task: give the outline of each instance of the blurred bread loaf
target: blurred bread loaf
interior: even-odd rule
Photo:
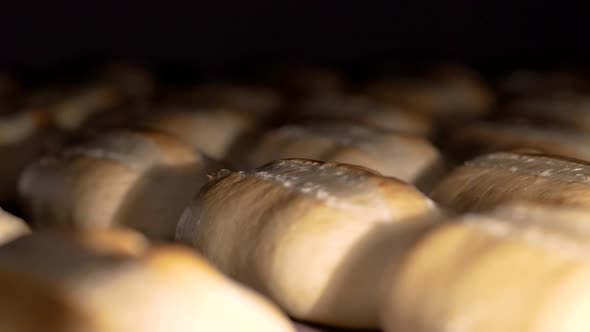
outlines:
[[[168,240],[173,236],[176,222],[182,211],[206,180],[206,164],[199,153],[187,144],[163,133],[137,130],[122,130],[99,134],[65,149],[59,153],[45,157],[28,167],[20,180],[20,194],[35,225],[44,227],[90,225],[96,227],[109,227],[115,225],[124,225],[138,230],[155,239]]]
[[[534,97],[565,96],[574,95],[586,91],[590,88],[589,83],[583,76],[571,71],[545,71],[517,70],[510,73],[500,80],[497,88],[500,94],[506,97],[513,99]]]
[[[412,78],[396,77],[376,81],[369,84],[363,92],[379,101],[396,105],[415,111],[426,114],[445,121],[456,121],[462,118],[476,118],[488,113],[494,101],[494,97],[490,89],[476,74],[465,68],[454,66],[443,66],[434,70],[429,74]]]
[[[234,144],[239,140],[251,134],[257,124],[255,117],[243,112],[233,110],[215,109],[203,110],[174,108],[176,109],[167,109],[147,115],[141,122],[142,127],[154,129],[162,131],[179,138],[208,155],[217,159],[225,158]]]
[[[1,209],[0,210],[0,246],[13,240],[19,237],[30,233],[30,229],[25,221]]]
[[[284,94],[293,98],[297,98],[315,96],[329,96],[340,95],[345,91],[346,83],[344,77],[337,71],[326,68],[307,66],[289,66],[281,68],[274,73],[274,80],[276,85],[280,87]]]
[[[403,262],[384,282],[384,298],[381,314],[384,331],[413,331],[417,332],[446,331],[479,331],[532,332],[555,331],[584,331],[590,324],[590,318],[586,313],[590,308],[588,283],[590,279],[590,265],[588,260],[590,228],[587,222],[588,210],[585,214],[585,223],[571,222],[570,216],[555,219],[513,210],[491,215],[466,215],[440,225],[419,238],[409,250]],[[554,211],[550,216],[560,216]]]
[[[362,95],[347,95],[345,96],[323,96],[305,99],[296,108],[294,120],[299,123],[309,124],[320,123],[341,122],[352,123],[376,128],[386,130],[393,131],[426,137],[432,136],[435,131],[434,121],[428,116],[396,106],[378,103]]]
[[[92,229],[72,233],[43,231],[16,240],[0,249],[0,330],[15,332],[49,331],[54,332],[89,332],[234,331],[294,331],[288,320],[267,300],[224,277],[198,255],[180,247],[170,246],[151,246],[139,235],[120,230],[100,230]]]
[[[456,129],[447,141],[444,150],[451,156],[460,161],[466,160],[482,154],[501,151],[523,149],[537,151],[543,153],[590,161],[590,133],[576,132],[552,128],[543,128],[520,124],[495,123],[491,122],[478,122]]]
[[[201,85],[177,90],[171,93],[167,100],[170,105],[201,108],[217,108],[241,111],[258,117],[264,119],[281,106],[281,96],[277,92],[270,88],[224,83],[209,83]]]
[[[323,124],[303,126],[284,126],[268,132],[251,153],[250,161],[251,165],[261,165],[277,159],[288,158],[302,158],[358,165],[372,169],[386,176],[392,176],[416,185],[422,189],[427,189],[445,173],[445,165],[442,157],[438,150],[429,142],[423,138],[348,124]]]
[[[25,108],[4,113],[0,113],[0,201],[4,204],[15,204],[17,197],[17,184],[19,176],[26,166],[37,158],[43,153],[53,149],[59,140],[57,135],[47,128],[48,118],[46,114],[42,110],[34,108]]]
[[[504,121],[508,121],[547,127],[552,127],[578,131],[586,133],[590,133],[590,98],[582,95],[566,96],[544,97],[528,98],[517,100],[505,107],[502,116]]]

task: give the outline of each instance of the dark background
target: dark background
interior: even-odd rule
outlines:
[[[124,0],[114,1],[14,1],[2,0],[0,4],[0,69],[35,75],[53,76],[80,70],[110,60],[122,59],[142,62],[172,76],[185,73],[228,72],[258,68],[262,65],[280,62],[302,62],[334,65],[354,71],[378,70],[386,63],[418,64],[425,62],[453,61],[468,64],[486,72],[522,67],[537,68],[585,65],[590,57],[589,16],[582,4],[552,1],[511,2],[507,1],[427,1],[189,1]]]

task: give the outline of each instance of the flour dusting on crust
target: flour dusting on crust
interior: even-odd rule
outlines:
[[[345,207],[358,207],[367,203],[374,204],[377,198],[381,200],[379,192],[369,180],[372,174],[367,171],[352,168],[348,166],[302,159],[286,159],[273,162],[250,172],[241,174],[248,176],[253,176],[261,180],[276,183],[287,189],[292,190],[325,202],[332,206]]]
[[[544,177],[566,182],[573,182],[586,184],[590,184],[590,168],[586,165],[567,160],[543,156],[502,152],[486,155],[465,163],[466,166],[501,169],[512,173]]]

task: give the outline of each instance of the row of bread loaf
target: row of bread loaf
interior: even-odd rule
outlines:
[[[276,161],[259,168],[221,172],[206,184],[190,208],[184,209],[207,180],[206,174],[218,168],[218,163],[205,157],[194,149],[208,139],[197,138],[193,144],[186,138],[175,138],[192,130],[179,128],[189,120],[177,120],[168,134],[156,131],[169,117],[161,113],[162,118],[139,130],[121,130],[102,133],[34,163],[21,178],[20,188],[34,225],[38,227],[82,225],[94,227],[126,226],[141,231],[153,239],[164,240],[176,239],[191,244],[224,273],[268,296],[294,317],[313,322],[346,327],[377,327],[379,323],[407,330],[437,331],[447,318],[442,313],[430,323],[426,316],[444,308],[419,311],[433,303],[449,303],[450,297],[444,294],[439,298],[412,294],[418,287],[397,283],[398,277],[409,273],[408,280],[437,277],[438,270],[419,270],[418,278],[412,276],[412,259],[425,239],[438,236],[447,227],[471,234],[470,223],[434,222],[441,213],[432,201],[410,185],[363,168],[300,159]],[[302,157],[361,165],[415,184],[427,192],[433,187],[432,197],[445,207],[459,211],[483,211],[500,203],[521,199],[556,205],[579,205],[584,198],[585,165],[578,161],[530,153],[499,153],[478,158],[453,171],[442,182],[437,183],[443,169],[439,151],[425,139],[382,129],[328,122],[320,124],[298,124],[277,128],[262,136],[261,143],[245,154],[245,165],[258,165],[285,157]],[[418,300],[415,320],[403,313],[405,304],[388,303],[378,285],[391,279],[395,281],[394,301]],[[496,308],[488,317],[458,313],[461,319],[448,329],[471,331],[484,319],[494,320],[503,312]],[[563,314],[549,317],[557,324],[584,318]],[[457,243],[460,254],[471,242],[460,238]],[[520,226],[507,226],[505,233],[520,232]],[[425,284],[445,289],[449,286],[443,282],[439,286],[425,279]],[[569,244],[571,234],[567,232],[559,240]],[[210,127],[212,116],[199,114]],[[531,315],[523,324],[538,324]],[[507,326],[517,332],[523,325]],[[426,252],[424,259],[438,259]],[[450,274],[458,269],[449,263]],[[498,229],[492,221],[489,227],[492,231]],[[525,250],[531,244],[525,237]],[[529,236],[525,226],[522,237]],[[462,259],[452,255],[448,259]]]
[[[588,165],[577,161],[534,154],[497,153],[480,157],[455,170],[433,189],[432,197],[444,207],[467,214],[452,217],[412,186],[394,178],[382,176],[363,167],[298,159],[276,161],[251,171],[223,171],[206,184],[182,216],[176,228],[176,240],[194,247],[223,273],[269,297],[290,315],[301,320],[341,327],[368,328],[382,327],[389,331],[409,330],[418,331],[579,331],[588,327],[585,286],[590,276],[586,260],[588,228],[585,224],[589,212],[586,199]]]
[[[486,114],[494,99],[488,87],[468,70],[451,67],[414,79],[400,78],[373,82],[357,88],[355,93],[349,93],[341,76],[333,72],[316,70],[298,71],[287,71],[273,88],[249,85],[221,84],[216,83],[166,88],[158,88],[148,73],[132,67],[112,67],[96,79],[83,84],[51,86],[19,94],[16,102],[3,104],[0,96],[0,156],[11,156],[1,167],[0,203],[15,203],[16,180],[26,165],[41,154],[61,149],[63,143],[78,139],[86,133],[99,132],[112,127],[136,127],[162,131],[177,137],[215,159],[228,159],[233,164],[242,167],[258,166],[261,161],[279,157],[278,151],[262,151],[255,157],[250,157],[248,152],[270,121],[285,123],[287,128],[276,128],[278,136],[295,126],[320,135],[324,130],[316,125],[339,126],[346,124],[354,124],[382,130],[395,139],[401,133],[426,137],[435,136],[438,120],[450,117],[474,118]],[[344,142],[332,134],[319,139],[333,142],[327,144],[351,149],[353,154],[368,154],[359,147],[367,135]],[[349,157],[340,157],[337,151],[332,159],[329,151],[310,152],[310,157],[338,161]],[[434,149],[426,142],[417,142],[428,156],[423,164],[433,157]],[[367,155],[368,166],[379,169],[381,161]],[[406,172],[404,179],[412,180],[417,175]],[[9,83],[4,90],[11,91]]]

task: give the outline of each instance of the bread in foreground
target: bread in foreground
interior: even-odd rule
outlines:
[[[88,229],[75,232],[43,231],[18,239],[0,249],[0,330],[15,332],[49,331],[54,332],[91,332],[232,331],[294,331],[289,321],[267,300],[221,275],[202,258],[189,250],[175,246],[150,246],[144,238],[135,233],[121,230],[102,230]]]
[[[385,331],[414,331],[418,332],[445,331],[499,331],[512,332],[585,331],[590,325],[590,319],[587,313],[590,308],[589,293],[590,269],[588,238],[590,231],[588,224],[589,210],[576,212],[580,215],[585,215],[585,222],[570,219],[571,215],[559,217],[561,212],[551,211],[550,215],[557,218],[547,218],[537,213],[528,213],[524,211],[518,212],[513,208],[488,215],[468,214],[440,224],[418,239],[408,251],[402,264],[384,282],[385,287],[382,311],[382,322]],[[548,212],[552,208],[542,207]]]
[[[226,172],[204,187],[197,199],[184,213],[177,230],[177,239],[196,248],[223,272],[270,297],[295,318],[331,326],[355,328],[376,328],[378,324],[377,310],[378,284],[386,262],[393,260],[397,251],[412,239],[415,233],[438,216],[438,210],[429,199],[412,186],[393,178],[384,177],[362,167],[300,159],[288,159],[273,162],[249,172]]]

